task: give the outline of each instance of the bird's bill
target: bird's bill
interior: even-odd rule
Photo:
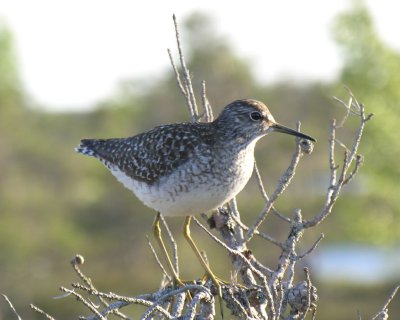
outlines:
[[[309,141],[317,142],[315,141],[317,140],[312,137],[297,131],[289,128],[277,123],[274,124],[269,127],[274,131],[279,132],[291,135],[304,139],[311,140]]]

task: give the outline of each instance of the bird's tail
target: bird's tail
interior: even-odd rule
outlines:
[[[96,153],[93,147],[94,145],[95,140],[93,139],[82,139],[79,145],[79,146],[74,149],[75,151],[84,155],[96,157]]]

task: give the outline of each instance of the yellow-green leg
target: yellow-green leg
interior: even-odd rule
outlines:
[[[184,225],[184,235],[186,239],[202,265],[205,270],[206,274],[206,276],[210,278],[217,288],[221,310],[222,318],[223,316],[222,292],[222,290],[220,283],[220,282],[211,270],[209,266],[204,259],[201,254],[199,250],[192,239],[190,230],[191,216],[186,216],[185,222]]]
[[[169,268],[172,274],[174,279],[174,283],[178,285],[182,285],[183,287],[183,283],[180,279],[179,276],[176,272],[173,265],[165,246],[163,240],[162,241],[160,222],[160,213],[158,212],[155,220],[153,224],[153,232],[156,239],[158,243],[160,248],[164,254],[166,260]]]

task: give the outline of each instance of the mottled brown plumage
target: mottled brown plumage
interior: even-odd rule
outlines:
[[[194,156],[194,152],[197,147],[205,144],[211,147],[214,140],[213,135],[213,131],[209,123],[183,123],[159,126],[149,131],[128,138],[100,139],[83,139],[78,149],[78,152],[96,157],[103,161],[107,166],[111,165],[115,165],[130,177],[137,180],[152,184],[159,180],[160,177],[171,174],[174,170]]]

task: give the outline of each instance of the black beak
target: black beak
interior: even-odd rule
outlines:
[[[284,126],[277,123],[274,124],[269,127],[274,131],[284,133],[291,135],[296,136],[300,138],[309,140],[315,142],[316,142],[316,139],[312,138],[314,137],[309,136],[297,131]]]

